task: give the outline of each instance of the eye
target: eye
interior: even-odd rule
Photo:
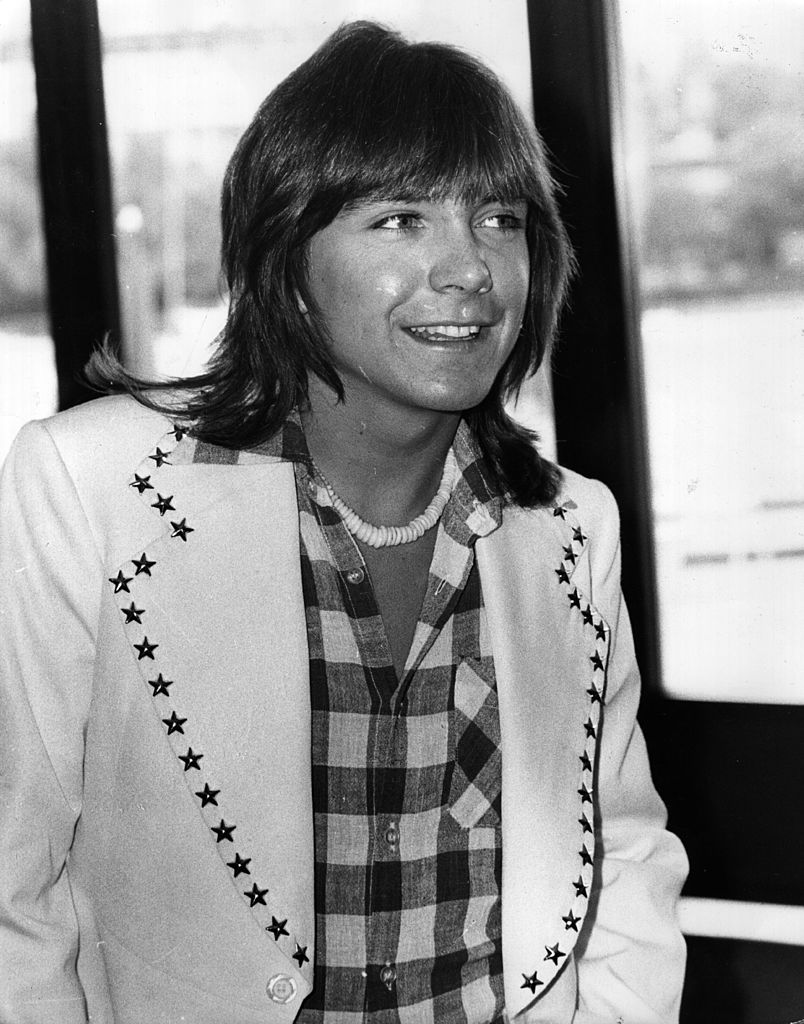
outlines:
[[[374,223],[373,227],[376,229],[381,229],[393,231],[404,231],[421,227],[421,220],[418,214],[411,212],[398,212],[383,217]]]
[[[500,211],[483,216],[480,220],[478,226],[501,230],[511,231],[524,229],[526,224],[526,216],[512,211]]]

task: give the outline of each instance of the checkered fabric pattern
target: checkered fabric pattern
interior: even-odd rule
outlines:
[[[500,898],[501,874],[500,811],[501,758],[495,675],[473,542],[499,526],[502,502],[485,480],[482,462],[467,427],[461,426],[454,445],[461,476],[440,522],[426,593],[403,679],[398,680],[368,572],[358,549],[334,508],[309,456],[299,423],[294,417],[274,441],[272,454],[295,462],[300,518],[302,576],[309,642],[313,720],[313,785],[317,922],[314,989],[296,1019],[304,1024],[426,1024],[489,1024],[503,1016]]]

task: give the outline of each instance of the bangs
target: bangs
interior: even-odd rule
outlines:
[[[492,72],[465,53],[443,44],[409,44],[384,31],[378,46],[367,45],[365,33],[353,40],[356,51],[345,58],[340,51],[336,69],[327,59],[326,47],[316,55],[318,66],[307,83],[305,113],[309,118],[307,137],[316,139],[315,194],[311,206],[334,217],[340,207],[355,201],[379,199],[405,200],[458,198],[471,205],[492,199],[507,202],[525,200],[538,204],[545,188],[538,171],[543,162],[535,134]],[[351,40],[340,37],[341,50]]]

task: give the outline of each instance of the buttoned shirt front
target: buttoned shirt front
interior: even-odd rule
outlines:
[[[290,419],[277,443],[277,453],[295,463],[300,519],[301,557],[311,671],[313,787],[316,853],[316,945],[314,989],[298,1018],[304,1024],[353,1021],[394,1022],[431,1020],[487,1024],[502,1013],[501,942],[500,746],[495,677],[474,550],[474,540],[498,528],[502,502],[487,482],[481,458],[465,425],[454,443],[461,474],[440,523],[423,605],[402,679],[397,678],[368,570],[310,459],[298,422]]]

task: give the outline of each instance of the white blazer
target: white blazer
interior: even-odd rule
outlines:
[[[0,1023],[5,1024],[261,1024],[292,1021],[311,986],[314,937],[309,681],[293,468],[258,453],[245,453],[237,464],[194,464],[192,438],[177,439],[168,420],[125,398],[112,397],[25,427],[8,459],[0,492],[0,675]],[[496,669],[502,744],[503,954],[507,1014],[533,1024],[666,1024],[677,1020],[685,949],[674,912],[687,861],[677,839],[665,831],[665,809],[652,787],[642,734],[635,723],[639,684],[628,620],[620,595],[618,521],[614,501],[604,486],[569,472],[556,508],[506,511],[502,528],[476,544]],[[236,850],[251,872],[232,877],[232,843],[219,843],[211,829],[222,820],[236,825]],[[292,957],[296,942],[307,947],[311,963],[300,967]],[[274,919],[284,922],[288,936],[267,931]]]

